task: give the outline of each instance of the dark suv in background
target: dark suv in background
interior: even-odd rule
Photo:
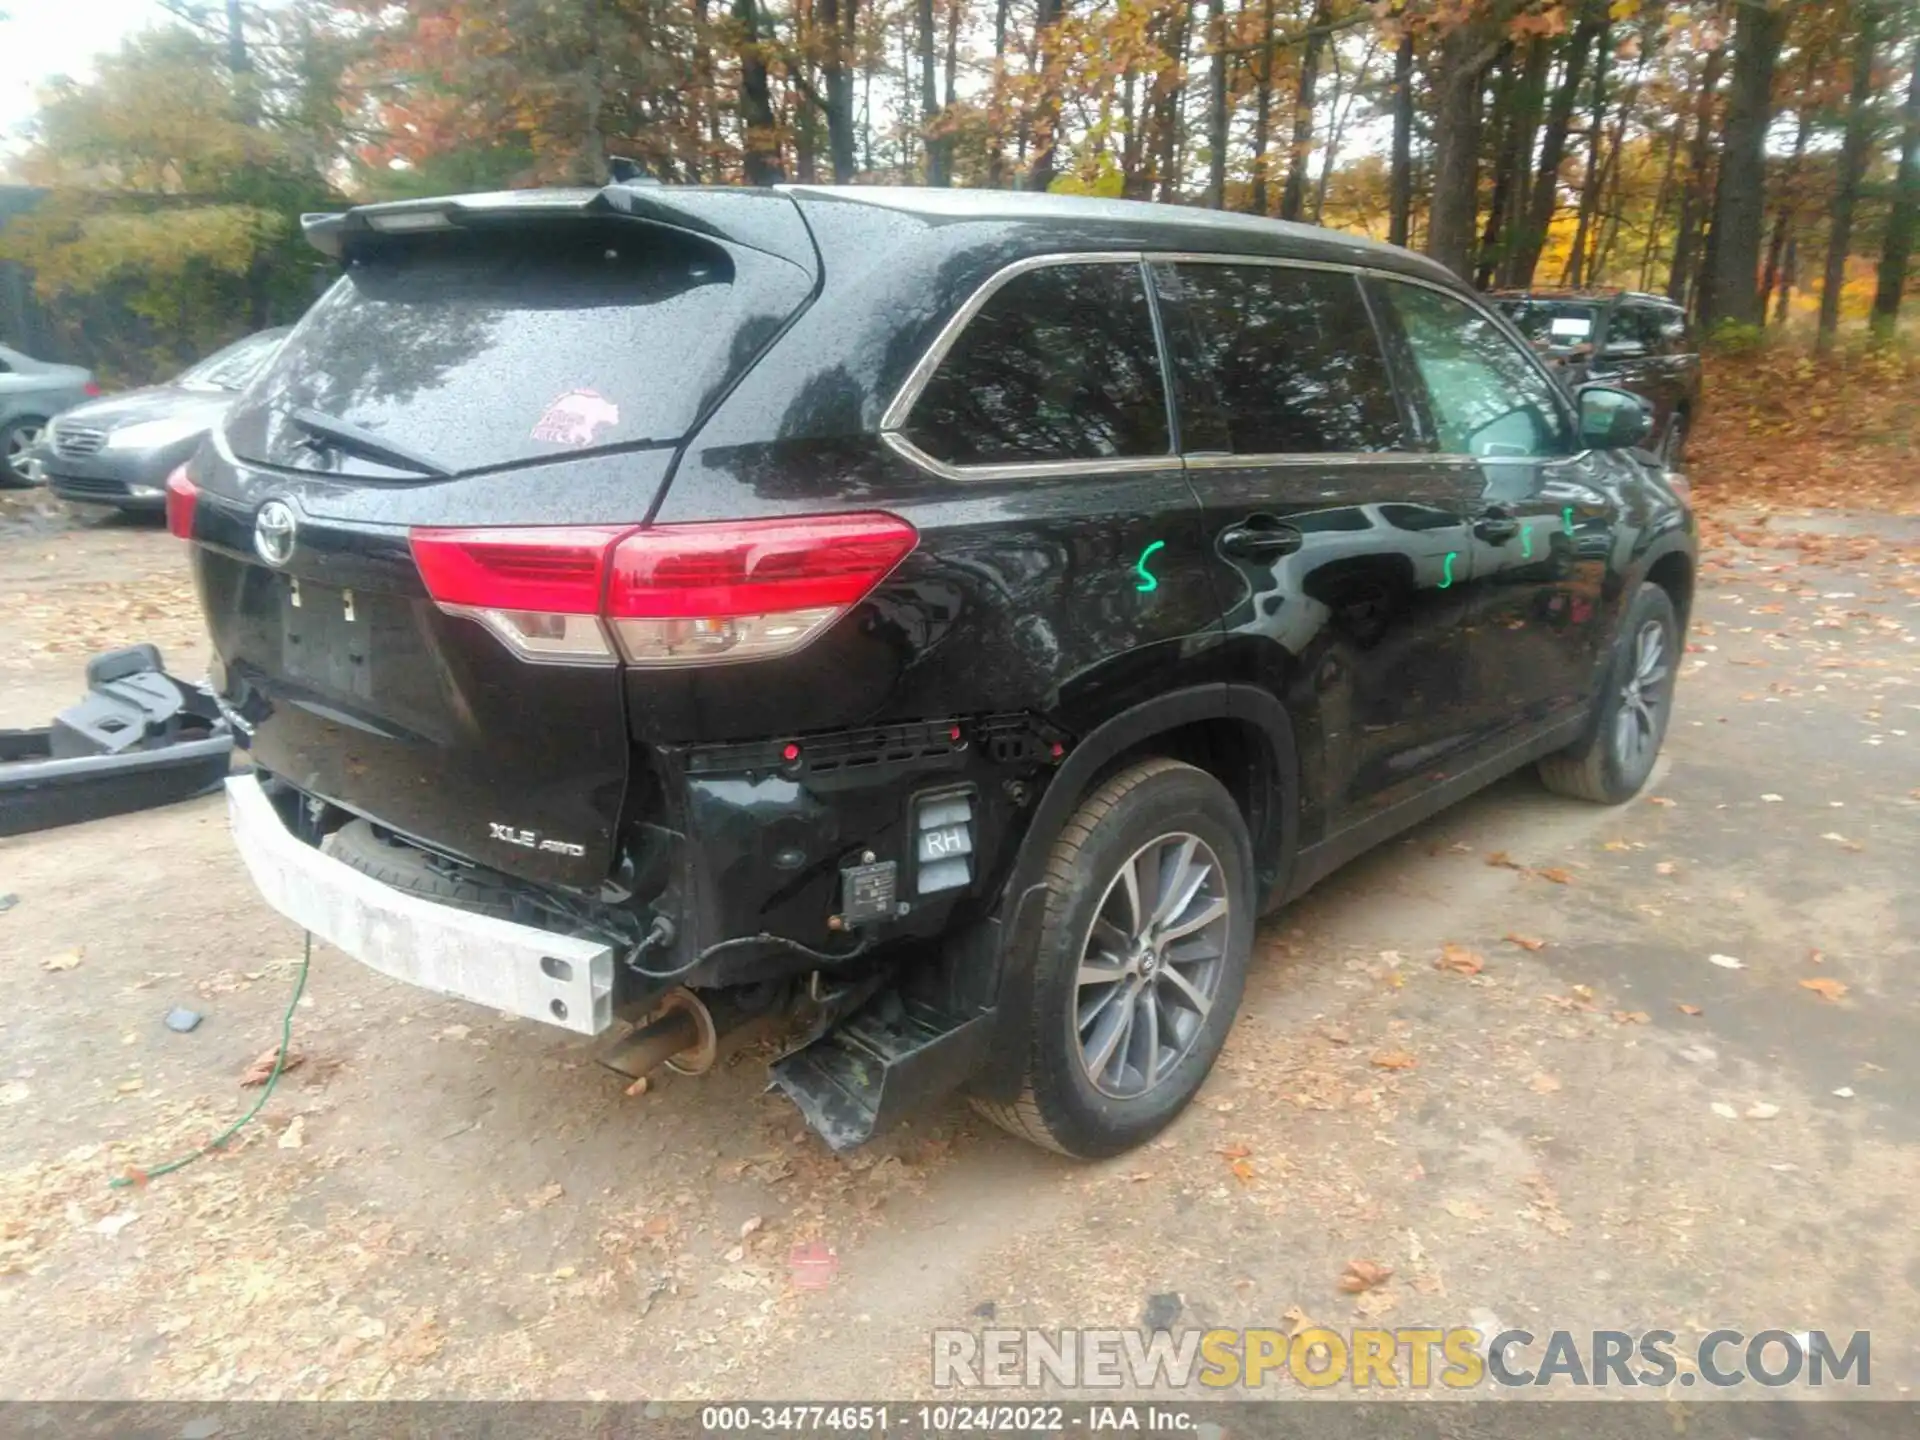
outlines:
[[[1596,380],[1640,394],[1654,409],[1654,428],[1651,441],[1658,454],[1671,465],[1680,463],[1702,388],[1699,348],[1683,307],[1659,295],[1627,291],[1528,290],[1495,292],[1492,298],[1573,389]]]
[[[228,783],[236,843],[267,900],[315,934],[394,977],[609,1041],[601,1058],[626,1074],[711,1065],[719,1035],[746,1015],[799,1006],[812,1025],[773,1076],[833,1145],[855,1144],[909,1106],[962,1084],[1000,1124],[1070,1154],[1109,1155],[1155,1134],[1200,1087],[1238,1008],[1257,920],[1356,854],[1517,767],[1536,763],[1550,788],[1602,803],[1625,801],[1647,780],[1666,727],[1696,565],[1693,517],[1647,454],[1648,407],[1618,388],[1567,393],[1478,297],[1424,258],[1345,235],[1216,212],[999,191],[615,186],[396,203],[313,220],[309,234],[345,271],[169,490],[216,648],[214,683],[256,766]]]

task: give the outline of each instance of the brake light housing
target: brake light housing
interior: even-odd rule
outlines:
[[[167,528],[172,535],[182,539],[192,539],[199,491],[189,476],[186,464],[182,464],[169,474],[164,486],[164,500]]]
[[[409,535],[412,552],[428,592],[443,611],[474,617],[520,657],[537,662],[673,668],[783,657],[802,650],[869,593],[917,546],[914,527],[890,513],[861,513],[642,527],[415,528]]]

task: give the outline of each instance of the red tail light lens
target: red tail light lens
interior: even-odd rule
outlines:
[[[165,483],[165,511],[168,530],[177,538],[192,539],[199,490],[189,478],[186,466],[182,464],[172,472]]]
[[[97,381],[89,380],[83,384],[83,393],[90,398],[99,398],[103,393],[102,388]]]
[[[599,613],[608,552],[627,527],[555,527],[515,529],[413,529],[408,539],[428,591],[440,604],[517,609],[552,613],[589,615]]]
[[[666,526],[634,531],[614,548],[606,614],[616,618],[701,618],[745,616],[849,605],[866,595],[917,544],[917,533],[905,522],[886,514],[856,514],[758,522]]]
[[[599,616],[605,617],[629,662],[639,666],[677,666],[774,657],[800,649],[875,587],[918,543],[913,528],[890,514],[857,514],[791,519],[652,527],[571,527],[508,529],[416,529],[409,538],[428,592],[443,609],[477,618],[524,658],[573,663],[611,663],[614,654]]]

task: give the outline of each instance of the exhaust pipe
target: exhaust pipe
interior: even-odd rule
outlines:
[[[661,996],[647,1021],[604,1047],[596,1057],[602,1065],[634,1081],[642,1080],[663,1063],[680,1074],[697,1075],[712,1067],[717,1057],[719,1033],[711,1010],[690,990],[679,986]]]

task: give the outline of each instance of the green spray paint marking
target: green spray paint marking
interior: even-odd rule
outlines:
[[[1449,588],[1454,583],[1453,570],[1453,565],[1458,552],[1447,552],[1444,563],[1443,579],[1439,583],[1438,588],[1444,589]]]
[[[1140,579],[1135,588],[1140,592],[1150,592],[1158,589],[1158,579],[1146,569],[1148,559],[1165,547],[1165,541],[1157,540],[1148,545],[1142,552],[1134,567]]]
[[[1522,527],[1523,553],[1523,558],[1532,558],[1531,524]]]
[[[1573,506],[1563,507],[1563,525],[1564,533],[1570,537],[1574,535],[1575,531],[1573,519]]]

